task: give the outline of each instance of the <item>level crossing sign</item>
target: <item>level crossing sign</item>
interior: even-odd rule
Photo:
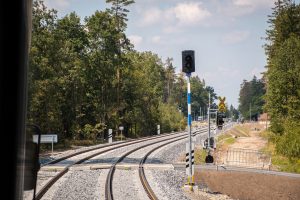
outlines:
[[[223,97],[218,97],[219,101],[220,101],[218,106],[218,110],[221,112],[225,112],[226,111],[225,100],[226,98],[225,97],[221,98]]]

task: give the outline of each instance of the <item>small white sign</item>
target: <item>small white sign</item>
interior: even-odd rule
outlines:
[[[58,139],[57,141],[57,135],[52,135],[48,134],[50,135],[46,134],[48,135],[41,135],[41,139],[40,142],[43,143],[57,143]],[[33,141],[34,143],[38,143],[38,135],[33,135]]]
[[[119,130],[123,131],[121,130],[124,130],[124,128],[125,127],[121,126],[120,125]]]

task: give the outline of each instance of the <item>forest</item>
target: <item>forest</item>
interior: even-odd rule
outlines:
[[[139,52],[135,50],[133,45],[126,35],[128,6],[135,2],[131,0],[118,1],[106,0],[112,7],[102,11],[98,10],[90,16],[85,17],[83,22],[75,12],[70,13],[62,18],[58,18],[56,10],[47,8],[43,2],[39,0],[33,2],[32,25],[32,32],[28,78],[28,101],[27,122],[38,125],[41,129],[43,134],[52,133],[58,134],[59,141],[86,140],[97,141],[95,140],[106,138],[107,130],[112,128],[114,136],[118,131],[118,126],[124,126],[123,134],[127,137],[136,137],[156,134],[157,125],[160,124],[162,133],[181,130],[185,130],[186,124],[187,107],[186,92],[186,82],[185,75],[181,73],[176,73],[176,68],[172,63],[172,58],[168,58],[164,61],[156,54],[152,52]],[[212,94],[212,101],[217,98],[213,88],[206,85],[204,80],[194,75],[191,79],[192,97],[192,106],[193,114],[199,116],[199,107],[207,107],[208,101],[208,91]]]

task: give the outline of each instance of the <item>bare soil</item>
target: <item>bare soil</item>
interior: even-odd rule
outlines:
[[[195,180],[196,184],[206,184],[211,191],[217,193],[225,194],[229,196],[234,199],[249,200],[300,200],[300,179],[282,176],[261,174],[256,173],[242,172],[228,172],[220,171],[204,170],[196,171],[195,176]]]
[[[245,124],[241,126],[244,128],[244,131],[234,128],[230,130],[225,134],[230,134],[231,136],[235,138],[235,142],[233,144],[227,145],[223,143],[218,147],[216,152],[214,154],[217,158],[217,164],[223,164],[227,161],[225,161],[227,155],[227,151],[229,148],[242,149],[250,149],[255,151],[259,151],[267,145],[267,140],[259,136],[260,132],[264,130],[265,126],[257,123],[253,123],[251,124]]]
[[[283,176],[254,173],[248,172],[201,170],[196,170],[195,175],[195,183],[198,185],[206,185],[211,193],[220,193],[228,196],[233,199],[250,200],[300,200],[300,178],[295,178]],[[225,133],[234,137],[234,143],[227,143],[226,138],[219,142],[219,146],[217,146],[217,151],[213,153],[217,158],[217,164],[225,163],[224,162],[228,148],[249,149],[259,151],[267,145],[267,140],[261,137],[260,134],[265,128],[265,124],[253,123],[251,124],[244,124],[240,127],[236,127]],[[196,199],[204,199],[200,196],[194,195]],[[217,196],[213,199],[220,199]]]
[[[263,125],[257,123],[249,125],[248,124],[244,126],[249,126],[250,130],[248,133],[249,135],[249,137],[238,137],[235,143],[230,146],[232,148],[244,148],[248,149],[259,150],[263,148],[267,143],[267,140],[259,136],[260,132],[264,130],[264,125]]]

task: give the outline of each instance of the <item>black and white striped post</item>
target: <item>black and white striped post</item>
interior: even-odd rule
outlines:
[[[188,113],[188,133],[189,137],[188,138],[189,140],[187,144],[186,145],[186,151],[188,155],[188,165],[187,172],[188,170],[187,176],[188,174],[188,180],[187,180],[189,185],[193,185],[194,183],[194,179],[192,167],[193,166],[192,161],[192,152],[191,154],[193,147],[192,149],[193,144],[192,141],[191,128],[192,130],[191,121],[191,97],[190,80],[190,76],[192,75],[187,73],[187,95]]]
[[[194,183],[194,175],[193,177],[194,173],[194,143],[192,143],[191,156],[190,158],[189,149],[189,143],[186,143],[186,153],[187,151],[186,156],[186,175],[188,175],[189,177],[190,173],[192,173],[192,180],[189,182],[192,183],[190,182]],[[191,157],[191,161],[190,163],[190,159]],[[191,169],[191,172],[190,171]]]
[[[112,143],[112,129],[109,129],[108,132],[108,142],[111,143]]]
[[[157,125],[157,135],[161,134],[160,133],[160,125]]]

